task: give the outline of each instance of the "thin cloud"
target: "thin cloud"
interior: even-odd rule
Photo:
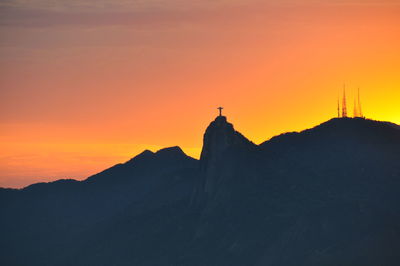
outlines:
[[[33,8],[25,8],[5,6],[0,7],[0,26],[7,27],[35,27],[80,26],[95,27],[120,25],[121,26],[157,26],[166,27],[184,22],[194,23],[204,21],[210,22],[214,21],[232,18],[236,19],[245,16],[249,14],[260,13],[260,9],[270,14],[267,15],[273,16],[273,14],[267,10],[270,8],[259,8],[261,7],[246,4],[241,6],[233,5],[209,8],[202,7],[184,10],[180,8],[152,8],[133,10],[131,9],[115,11],[105,10],[60,10]]]
[[[173,22],[185,18],[186,14],[178,12],[161,12],[157,11],[147,12],[105,12],[105,13],[58,11],[54,11],[35,9],[4,8],[4,7],[0,9],[0,26],[7,26],[32,27],[72,26],[80,25],[91,26],[123,25],[146,24]]]
[[[66,26],[97,26],[124,25],[128,26],[135,25],[158,25],[167,26],[181,22],[205,20],[229,13],[236,12],[238,16],[249,11],[254,12],[277,8],[331,6],[385,6],[390,5],[399,6],[400,2],[392,0],[381,1],[371,0],[355,1],[329,0],[273,0],[265,1],[253,0],[247,1],[241,0],[199,1],[184,1],[180,0],[164,1],[154,0],[122,1],[100,0],[95,2],[82,0],[68,1],[53,1],[41,0],[37,1],[17,0],[0,0],[0,26],[7,27],[43,27]]]

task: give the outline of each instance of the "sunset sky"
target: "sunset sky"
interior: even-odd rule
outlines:
[[[336,102],[345,81],[350,111],[357,88],[360,87],[363,110],[367,118],[389,121],[400,124],[400,0],[356,0],[352,1],[340,0],[219,0],[188,1],[178,0],[139,0],[135,1],[101,0],[0,0],[0,187],[22,187],[35,182],[66,178],[83,179],[117,163],[124,162],[145,149],[156,150],[164,147],[178,145],[189,155],[199,158],[204,130],[218,113],[217,106],[225,106],[224,113],[237,129],[256,144],[281,133],[306,129],[336,116]]]

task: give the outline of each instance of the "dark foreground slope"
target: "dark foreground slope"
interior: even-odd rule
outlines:
[[[0,241],[1,265],[116,265],[123,265],[118,262],[118,254],[136,245],[143,246],[145,237],[140,238],[124,234],[113,243],[118,236],[120,223],[125,222],[134,225],[136,217],[145,217],[154,213],[160,214],[165,206],[169,208],[189,199],[193,190],[198,167],[198,161],[185,155],[180,148],[174,147],[161,150],[156,153],[145,151],[126,163],[116,165],[81,182],[70,180],[60,180],[55,182],[34,184],[22,190],[6,190],[0,191],[0,199],[1,219],[0,224],[1,236]],[[136,227],[138,233],[145,234],[145,227],[154,223],[146,221]],[[136,243],[131,242],[131,236]],[[125,261],[131,261],[129,256]]]
[[[204,137],[204,145],[200,162],[188,157],[177,147],[163,150],[156,153],[144,152],[127,163],[115,166],[82,182],[67,180],[46,184],[36,184],[21,190],[0,190],[1,221],[0,258],[3,265],[258,265],[353,265],[400,265],[400,128],[393,124],[362,119],[334,119],[306,131],[281,135],[257,146],[250,142],[227,122],[225,117],[218,117],[209,126]]]

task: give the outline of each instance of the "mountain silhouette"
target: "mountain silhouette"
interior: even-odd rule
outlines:
[[[178,147],[165,148],[154,153],[147,150],[125,163],[116,165],[83,181],[67,180],[34,184],[23,189],[0,189],[0,265],[6,265],[212,265],[272,265],[276,266],[367,265],[400,265],[400,127],[394,124],[358,118],[333,119],[305,131],[281,134],[257,146],[234,129],[224,116],[219,116],[206,128],[200,160],[189,157]]]

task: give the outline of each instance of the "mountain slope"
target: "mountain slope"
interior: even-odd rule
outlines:
[[[0,224],[2,236],[0,243],[2,264],[13,265],[278,265],[286,266],[295,265],[398,265],[400,260],[400,195],[400,130],[398,125],[363,119],[333,119],[304,132],[283,134],[257,146],[235,130],[225,117],[220,116],[215,119],[206,130],[200,162],[188,157],[177,147],[168,148],[155,153],[146,151],[124,164],[117,165],[83,181],[63,180],[47,184],[36,184],[21,190],[0,190],[0,207],[3,215]]]
[[[399,236],[400,208],[398,208],[400,183],[400,130],[396,125],[360,119],[334,119],[308,131],[282,135],[260,145],[256,152],[248,153],[246,159],[230,164],[233,170],[224,177],[228,182],[218,188],[214,201],[206,206],[207,215],[200,226],[201,238],[195,242],[193,250],[201,250],[206,253],[191,254],[182,265],[380,265],[397,265],[399,260]]]
[[[2,257],[7,265],[60,265],[72,255],[85,242],[91,241],[94,233],[102,228],[126,209],[130,208],[133,216],[145,213],[169,204],[174,204],[190,197],[194,186],[198,161],[185,155],[179,147],[172,147],[153,153],[149,151],[145,151],[128,162],[114,166],[81,182],[70,180],[60,180],[55,182],[34,184],[21,190],[6,191],[0,194],[1,200],[0,207],[3,214],[0,224],[3,236],[0,241]]]

